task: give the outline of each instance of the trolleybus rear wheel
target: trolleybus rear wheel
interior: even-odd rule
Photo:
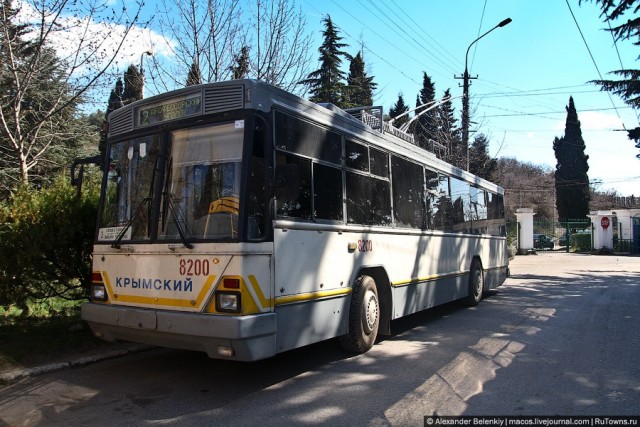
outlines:
[[[470,271],[469,276],[469,292],[468,296],[464,300],[465,305],[471,306],[475,306],[481,301],[482,297],[483,289],[484,285],[483,274],[482,266],[479,260],[475,259],[472,262]]]

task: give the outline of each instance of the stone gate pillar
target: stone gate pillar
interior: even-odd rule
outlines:
[[[531,208],[518,208],[515,214],[519,225],[518,244],[518,254],[525,254],[530,251],[532,251],[534,247],[533,234],[533,218],[535,214]]]
[[[613,250],[613,217],[616,215],[611,211],[592,211],[588,216],[590,217],[592,224],[593,251],[597,251],[603,248]]]

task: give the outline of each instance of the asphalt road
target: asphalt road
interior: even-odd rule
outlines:
[[[463,308],[454,303],[393,322],[394,335],[379,342],[369,353],[354,357],[345,356],[332,340],[250,364],[211,360],[199,353],[159,349],[30,378],[0,388],[0,426],[35,425],[129,425],[312,426],[316,425],[375,426],[422,426],[424,415],[640,415],[640,258],[544,253],[516,258],[511,264],[512,276],[499,290],[490,293],[477,308]]]

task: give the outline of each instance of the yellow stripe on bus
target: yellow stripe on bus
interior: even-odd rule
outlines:
[[[264,309],[268,309],[273,306],[272,299],[266,299],[256,278],[254,275],[248,275],[249,282],[251,283],[252,287],[256,294],[259,300],[260,305]]]
[[[195,300],[172,298],[161,298],[144,296],[128,295],[119,295],[113,292],[110,280],[106,271],[103,271],[102,274],[109,293],[113,298],[119,302],[165,306],[188,307],[194,308],[200,306],[203,300],[209,292],[215,280],[216,276],[214,275],[208,276],[203,286]]]
[[[448,273],[429,276],[421,278],[415,278],[408,280],[395,282],[391,283],[391,287],[399,287],[426,282],[444,279],[450,278],[457,277],[468,274],[468,271],[460,271],[458,272],[454,272]]]
[[[350,287],[346,289],[341,289],[324,291],[320,291],[300,294],[287,296],[277,297],[275,303],[276,305],[280,305],[313,300],[323,298],[346,295],[352,292]]]

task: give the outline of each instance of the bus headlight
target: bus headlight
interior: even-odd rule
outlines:
[[[220,312],[241,313],[241,297],[240,293],[232,292],[216,292],[216,310]]]
[[[107,295],[105,287],[103,284],[92,284],[91,287],[91,298],[92,300],[101,301],[106,301],[107,299]]]

